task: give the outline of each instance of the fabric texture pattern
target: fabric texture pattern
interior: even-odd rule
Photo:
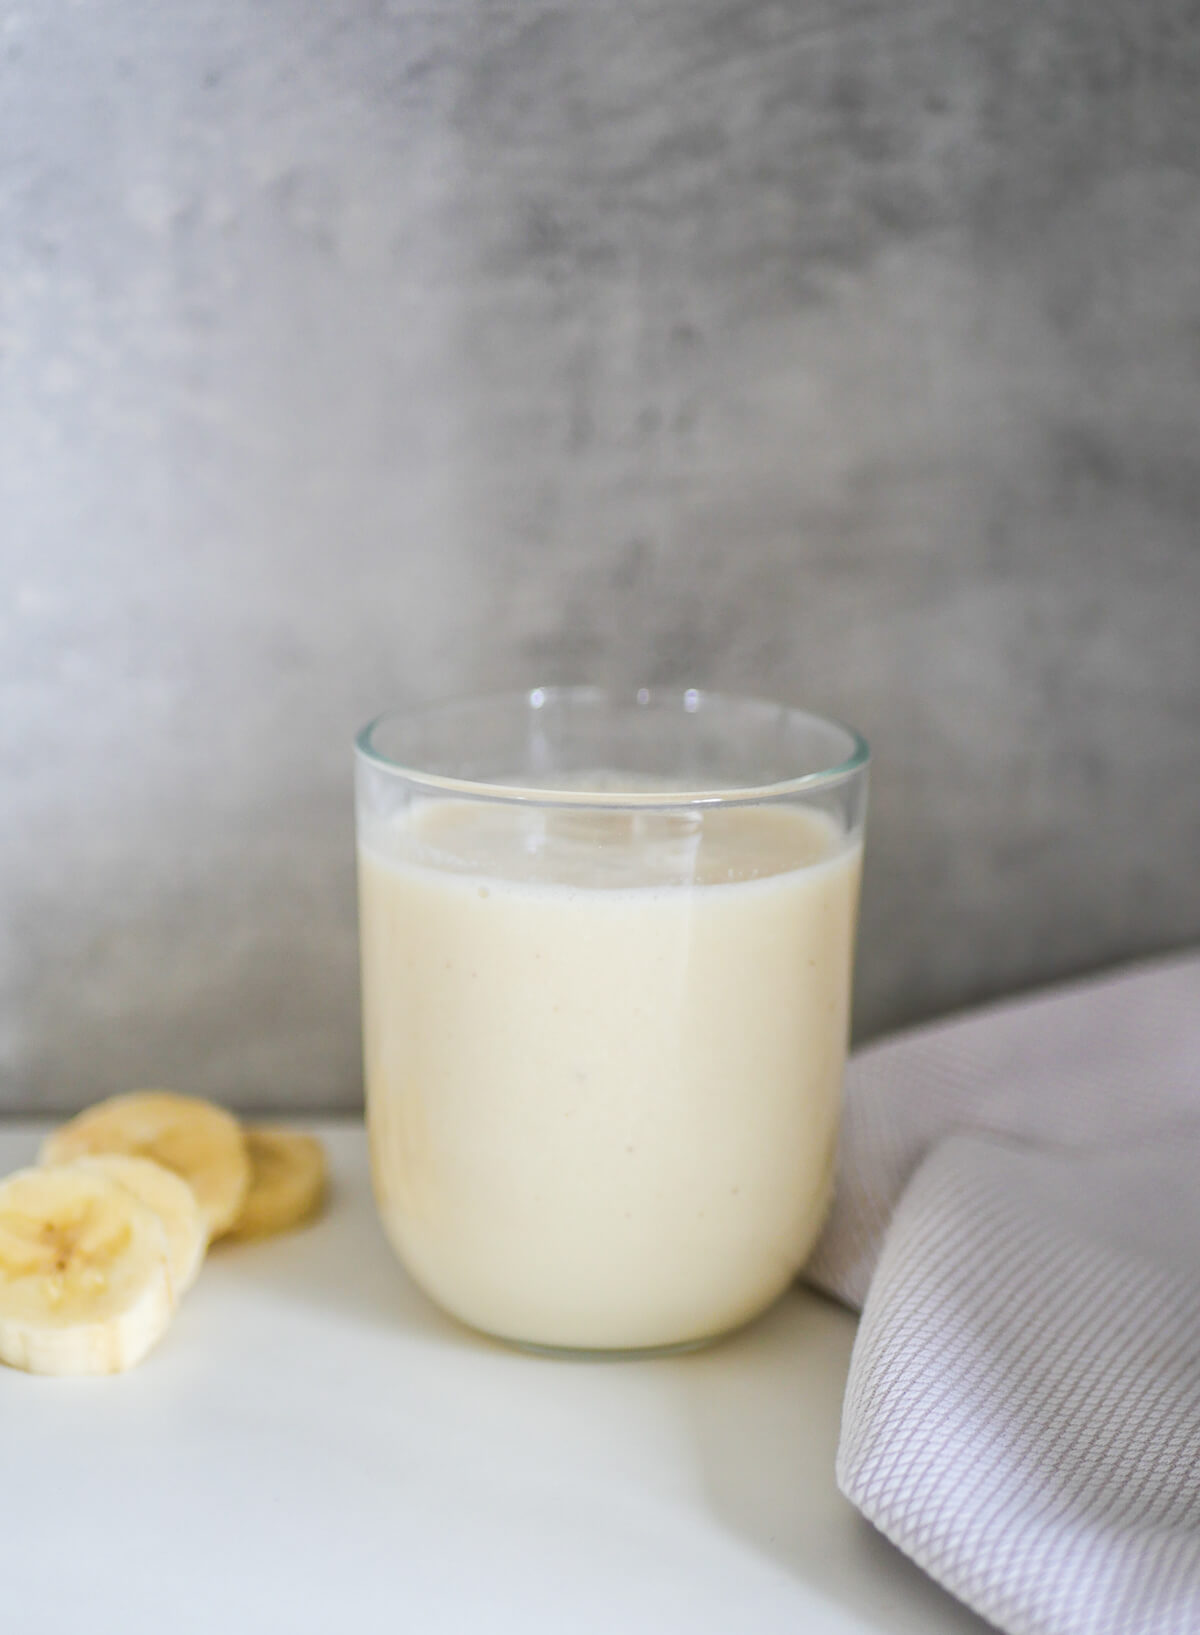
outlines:
[[[956,1596],[1011,1635],[1200,1635],[1200,955],[1166,960],[923,1028],[862,1051],[850,1063],[835,1205],[807,1275],[815,1285],[862,1310],[844,1404],[837,1479],[849,1499],[880,1530]]]

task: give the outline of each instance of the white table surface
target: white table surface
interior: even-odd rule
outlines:
[[[351,1635],[498,1632],[808,1635],[981,1633],[985,1628],[862,1522],[836,1490],[832,1476],[840,1403],[855,1325],[850,1315],[810,1294],[795,1291],[748,1331],[700,1354],[638,1363],[559,1362],[519,1354],[469,1333],[431,1307],[397,1265],[373,1217],[361,1125],[323,1125],[335,1187],[329,1213],[311,1229],[254,1246],[215,1250],[166,1338],[136,1371],[104,1380],[43,1380],[0,1368],[0,1598],[4,1627],[31,1635],[273,1635]],[[32,1160],[44,1125],[0,1123],[0,1174]]]

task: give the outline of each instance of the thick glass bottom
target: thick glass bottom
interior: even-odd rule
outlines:
[[[566,1361],[589,1362],[614,1362],[650,1360],[695,1352],[706,1348],[723,1339],[728,1330],[711,1335],[667,1344],[629,1348],[582,1348],[547,1345],[523,1341],[500,1335],[488,1336],[513,1349],[531,1355]]]

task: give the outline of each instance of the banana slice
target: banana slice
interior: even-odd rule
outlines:
[[[22,1170],[0,1182],[0,1361],[29,1372],[51,1375],[105,1374],[125,1370],[140,1361],[168,1327],[173,1307],[166,1235],[158,1216],[110,1177],[71,1166]]]
[[[165,1230],[174,1297],[177,1301],[195,1282],[206,1253],[208,1238],[206,1222],[195,1195],[190,1186],[181,1176],[151,1159],[120,1154],[97,1154],[75,1160],[73,1167],[107,1176],[125,1188],[159,1217]]]
[[[305,1222],[320,1210],[326,1187],[325,1153],[318,1139],[283,1128],[249,1127],[243,1132],[252,1165],[252,1185],[230,1237],[240,1241],[280,1233]]]
[[[210,1240],[229,1229],[237,1219],[249,1187],[250,1164],[239,1125],[232,1115],[211,1103],[165,1090],[142,1090],[116,1096],[91,1107],[51,1134],[42,1148],[41,1162],[60,1165],[89,1154],[113,1153],[150,1158],[183,1178],[191,1187],[202,1211]]]

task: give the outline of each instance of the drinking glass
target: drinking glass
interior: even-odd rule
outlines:
[[[413,1278],[441,1306],[470,1326],[530,1349],[641,1354],[697,1345],[747,1322],[775,1300],[805,1262],[829,1203],[848,1027],[867,782],[868,747],[849,727],[779,704],[698,691],[539,689],[381,716],[358,735],[356,765],[365,1074],[373,1179],[384,1229]]]

